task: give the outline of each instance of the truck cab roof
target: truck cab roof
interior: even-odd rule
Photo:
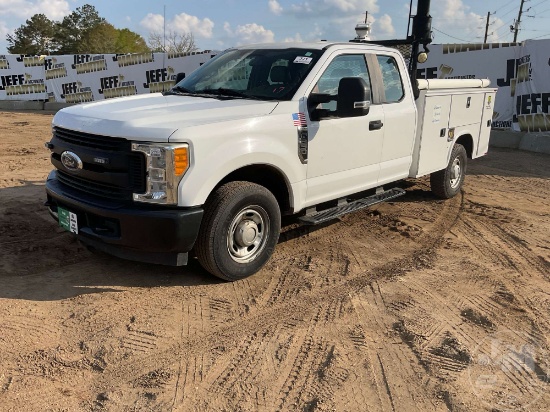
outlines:
[[[377,50],[386,49],[391,51],[395,51],[395,49],[386,47],[372,43],[347,42],[316,41],[318,42],[290,42],[268,43],[262,43],[242,45],[231,49],[240,49],[244,50],[257,49],[290,49],[294,48],[301,49],[326,50],[332,47],[356,49],[359,47],[372,48]]]

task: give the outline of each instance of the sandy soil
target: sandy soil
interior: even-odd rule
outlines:
[[[495,149],[487,157],[472,162],[463,194],[447,202],[434,199],[425,180],[411,183],[400,200],[350,215],[314,230],[291,226],[286,227],[272,261],[257,275],[236,283],[223,283],[203,271],[195,262],[183,269],[140,264],[91,254],[58,227],[45,210],[43,181],[51,168],[44,142],[49,140],[51,115],[0,113],[0,409],[7,411],[391,411],[541,411],[550,409],[550,240],[550,156]]]

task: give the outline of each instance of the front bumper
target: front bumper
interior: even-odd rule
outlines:
[[[86,245],[115,256],[126,259],[150,263],[178,266],[187,264],[188,253],[193,247],[199,232],[203,212],[201,208],[172,209],[164,207],[132,204],[103,200],[78,193],[58,181],[56,171],[51,171],[46,183],[47,203],[51,215],[57,220],[57,210],[59,206],[76,214],[78,219],[78,239]]]

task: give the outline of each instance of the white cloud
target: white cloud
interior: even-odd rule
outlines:
[[[27,19],[36,14],[44,14],[49,18],[55,20],[59,20],[71,13],[70,10],[69,2],[65,0],[0,0],[0,16],[14,16],[20,18]]]
[[[232,36],[233,34],[230,23],[229,22],[225,22],[223,27],[225,32],[229,35]]]
[[[269,0],[268,5],[271,12],[272,13],[276,15],[278,15],[282,14],[283,10],[282,6],[280,4],[277,0]]]
[[[212,37],[212,31],[214,26],[214,22],[208,18],[200,19],[198,17],[189,15],[184,13],[175,16],[173,20],[169,24],[170,27],[184,32],[193,33],[194,36],[199,37],[208,38]]]
[[[384,37],[395,36],[395,30],[392,23],[392,18],[387,14],[381,15],[381,17],[374,21],[374,24],[372,25],[373,31],[379,36]]]
[[[302,37],[300,33],[296,33],[293,37],[286,37],[284,40],[284,42],[295,42],[300,43],[298,42],[303,42],[303,41]]]
[[[158,14],[149,13],[140,23],[141,26],[145,29],[152,32],[155,31],[155,32],[162,31],[164,27],[164,19],[162,15]]]
[[[454,39],[444,35],[438,31],[434,31],[435,43],[445,43],[458,42],[459,39],[473,42],[482,42],[485,30],[485,26],[486,16],[479,15],[470,11],[470,8],[461,0],[444,0],[432,3],[433,28],[434,27],[458,39]],[[497,30],[505,24],[501,19],[496,18],[490,21],[494,21],[489,31],[494,33],[488,37],[488,42],[498,42],[499,38]]]
[[[166,28],[173,31],[191,33],[196,37],[201,38],[212,38],[214,23],[210,18],[199,19],[198,17],[189,15],[185,13],[180,13],[182,14],[175,15],[173,19],[166,22]],[[163,30],[164,26],[164,19],[162,15],[150,13],[139,23],[143,28],[149,31],[154,31],[159,32]]]
[[[226,22],[224,25],[224,29],[229,36],[235,39],[238,45],[242,44],[257,43],[269,43],[274,42],[274,33],[270,30],[267,29],[262,26],[255,23],[251,23],[243,25],[239,25],[234,29],[232,29],[230,24]]]
[[[368,9],[369,13],[377,13],[379,9],[377,4],[377,0],[306,0],[291,5],[291,12],[296,15],[303,16],[326,16],[339,17],[364,14]]]
[[[4,21],[0,21],[0,39],[3,40],[10,31]]]

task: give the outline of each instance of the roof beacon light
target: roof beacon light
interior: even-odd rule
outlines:
[[[357,41],[368,41],[370,40],[370,36],[371,28],[369,23],[358,23],[355,28],[355,29],[357,36],[355,39]]]

